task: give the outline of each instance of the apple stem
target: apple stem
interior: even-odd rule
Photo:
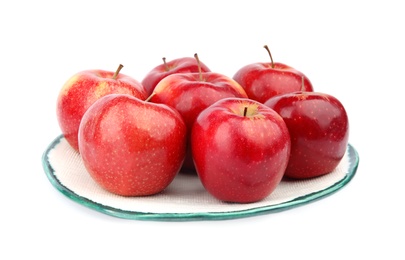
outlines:
[[[166,62],[166,58],[164,57],[162,58],[165,68],[166,71],[169,71],[169,68]]]
[[[198,56],[196,52],[194,55],[194,56],[197,61],[199,72],[200,81],[203,81],[202,73],[201,68],[200,61]]]
[[[302,79],[301,91],[304,91],[305,90],[304,85],[304,76],[301,77]]]
[[[271,61],[271,67],[274,68],[274,64],[272,56],[268,46],[266,45],[264,45],[264,47],[267,51],[270,57]]]
[[[113,77],[111,78],[115,80],[117,77],[119,73],[123,67],[123,66],[124,65],[120,64],[113,76]]]
[[[248,108],[247,106],[244,107],[243,116],[246,117]]]
[[[149,96],[145,101],[145,102],[149,102],[151,99],[156,93],[157,92],[154,92],[150,95]]]

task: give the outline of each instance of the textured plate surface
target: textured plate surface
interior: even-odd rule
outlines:
[[[354,147],[349,144],[345,155],[338,167],[332,172],[323,176],[306,180],[282,180],[275,191],[262,201],[248,204],[227,203],[219,201],[206,192],[196,175],[179,173],[171,184],[162,193],[151,196],[128,198],[115,195],[108,192],[99,187],[92,179],[85,168],[79,154],[72,149],[63,137],[59,136],[50,144],[43,154],[42,161],[46,175],[53,186],[66,196],[74,201],[97,211],[120,218],[144,220],[186,221],[195,220],[219,220],[245,217],[276,212],[300,206],[325,197],[337,191],[346,185],[355,175],[359,162],[359,156]]]

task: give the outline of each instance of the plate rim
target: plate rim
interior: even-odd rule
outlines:
[[[48,179],[55,188],[64,195],[75,202],[86,207],[111,216],[125,219],[140,220],[169,221],[186,221],[209,220],[223,220],[248,217],[278,212],[309,204],[333,194],[348,184],[356,174],[359,163],[359,155],[355,147],[348,142],[348,151],[349,167],[344,178],[322,190],[313,192],[288,201],[272,205],[260,206],[242,210],[232,211],[210,212],[182,213],[159,213],[124,210],[105,205],[91,200],[83,196],[77,194],[59,181],[52,166],[49,161],[48,156],[51,150],[57,146],[64,137],[62,133],[54,139],[46,148],[42,155],[42,162],[43,168]]]

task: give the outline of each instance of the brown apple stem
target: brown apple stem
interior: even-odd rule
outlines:
[[[247,106],[244,107],[243,116],[246,117],[248,108]]]
[[[305,90],[304,85],[304,76],[301,77],[302,79],[301,91],[304,91]]]
[[[266,45],[264,45],[264,47],[267,51],[270,57],[271,61],[271,67],[274,68],[274,64],[272,56],[268,46]]]
[[[123,66],[124,65],[120,64],[113,76],[113,77],[111,78],[115,80],[117,77],[119,73],[123,67]]]
[[[162,58],[165,68],[166,71],[169,71],[169,68],[166,62],[166,58],[164,57]]]
[[[197,53],[195,53],[194,56],[197,61],[199,71],[200,81],[203,81],[202,73],[201,68],[200,61],[198,57]]]
[[[150,95],[149,96],[145,101],[145,102],[149,102],[154,95],[157,93],[154,92]]]

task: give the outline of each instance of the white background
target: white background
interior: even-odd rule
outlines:
[[[404,166],[403,91],[405,87],[403,74],[405,17],[399,1],[256,1],[131,1],[38,1],[2,1],[0,5],[0,100],[1,125],[0,129],[1,165],[0,195],[1,209],[0,217],[1,259],[47,259],[55,254],[62,259],[114,259],[147,257],[153,259],[175,256],[179,259],[243,259],[369,259],[404,259]],[[331,196],[308,205],[278,213],[227,221],[159,222],[128,220],[111,217],[77,204],[58,192],[47,179],[41,164],[41,156],[48,145],[60,132],[55,113],[56,97],[64,82],[75,73],[85,69],[115,70],[120,62],[125,66],[121,72],[139,80],[165,56],[169,60],[198,53],[201,60],[213,70],[231,76],[245,64],[269,60],[263,44],[268,44],[276,61],[286,63],[304,72],[311,80],[316,90],[334,95],[346,106],[351,125],[350,142],[360,153],[360,163],[356,176],[346,187]]]

